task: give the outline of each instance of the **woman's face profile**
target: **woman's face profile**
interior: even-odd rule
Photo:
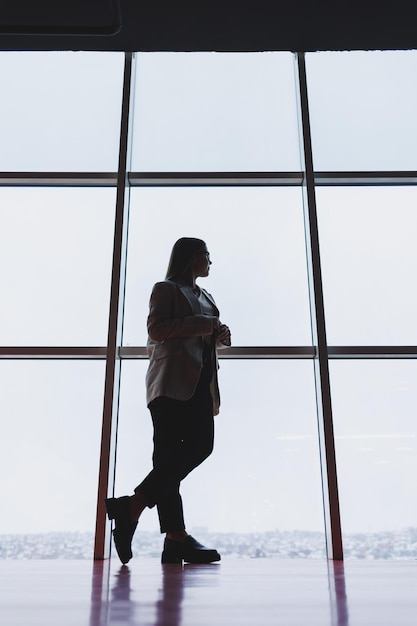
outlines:
[[[206,246],[203,247],[201,251],[193,256],[192,265],[193,273],[195,278],[200,277],[207,277],[209,273],[211,263],[210,256]]]

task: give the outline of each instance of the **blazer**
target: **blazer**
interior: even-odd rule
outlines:
[[[148,333],[147,351],[149,358],[149,365],[146,376],[146,392],[147,404],[159,396],[165,396],[183,401],[191,398],[195,391],[202,370],[204,336],[213,334],[213,317],[202,314],[200,304],[190,287],[171,281],[164,281],[155,284],[151,293],[147,323]],[[213,375],[210,387],[213,400],[213,415],[219,413],[220,399],[217,376],[218,363],[216,347],[213,356]],[[216,318],[220,313],[211,295],[207,291],[201,290],[212,305]]]

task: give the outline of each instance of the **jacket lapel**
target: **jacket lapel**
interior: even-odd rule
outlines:
[[[188,286],[183,285],[176,283],[182,295],[185,297],[189,304],[191,310],[193,314],[197,314],[201,313],[200,306],[198,300],[194,295],[191,290]]]
[[[183,296],[185,297],[188,302],[190,307],[193,314],[201,314],[201,308],[197,297],[193,293],[190,287],[183,285],[179,283],[175,283],[178,288]],[[219,311],[213,298],[205,289],[200,290],[203,292],[205,296],[212,305],[214,307],[215,313],[218,317]]]
[[[213,298],[210,293],[209,293],[204,289],[202,289],[202,291],[206,297],[210,302],[214,308],[216,312],[216,315],[219,316],[219,311],[215,302]]]

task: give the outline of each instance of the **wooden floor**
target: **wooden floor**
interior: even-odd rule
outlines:
[[[145,626],[169,625],[178,626],[270,626],[417,626],[417,562],[358,561],[341,563],[307,560],[253,559],[225,559],[219,563],[207,565],[161,565],[158,559],[137,559],[124,567],[115,559],[103,562],[46,560],[42,561],[0,560],[0,625],[5,626]]]

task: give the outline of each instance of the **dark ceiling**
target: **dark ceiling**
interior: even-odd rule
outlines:
[[[281,50],[301,51],[367,49],[417,49],[417,32],[412,1],[408,0],[268,0],[175,0],[37,0],[0,0],[0,50],[107,50],[130,51],[236,51]]]

